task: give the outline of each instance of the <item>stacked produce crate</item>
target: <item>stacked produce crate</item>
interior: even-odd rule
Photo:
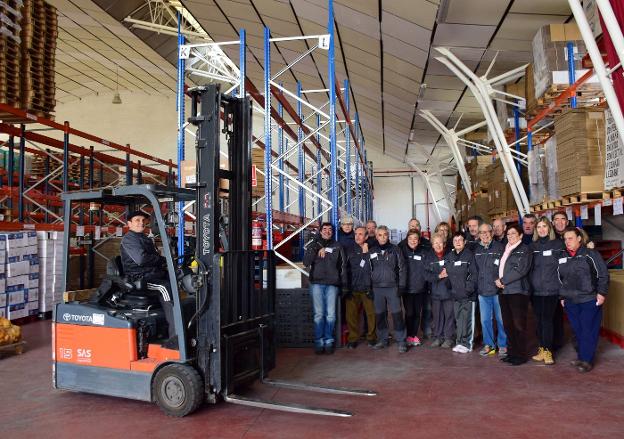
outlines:
[[[5,317],[11,320],[19,319],[31,315],[37,315],[39,311],[39,262],[37,246],[37,233],[33,231],[26,231],[22,232],[0,232],[0,265],[3,272],[0,281],[0,317]]]
[[[55,80],[54,76],[56,44],[58,33],[57,13],[56,8],[48,4],[43,0],[0,0],[0,13],[2,17],[0,31],[0,63],[3,67],[0,71],[0,102],[8,104],[38,115],[51,118],[55,107]],[[13,120],[16,118],[9,114],[0,114],[5,120]]]
[[[555,131],[557,139],[556,149],[557,153],[558,187],[559,196],[564,196],[581,193],[600,192],[604,189],[605,130],[605,124],[604,111],[599,108],[578,108],[567,110],[555,117]]]

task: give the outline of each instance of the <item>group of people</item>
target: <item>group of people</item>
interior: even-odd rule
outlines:
[[[466,222],[465,231],[452,233],[449,223],[438,224],[430,240],[422,235],[419,221],[414,218],[409,221],[407,237],[397,245],[389,243],[389,229],[369,220],[365,226],[354,227],[353,218],[342,218],[337,240],[331,223],[323,223],[317,236],[305,245],[304,266],[309,267],[314,319],[315,354],[332,354],[335,349],[336,304],[339,297],[344,298],[348,335],[348,348],[356,349],[362,331],[360,323],[361,307],[366,315],[366,339],[373,350],[389,347],[388,313],[391,317],[394,338],[401,354],[429,339],[432,348],[446,348],[464,354],[474,350],[475,316],[478,308],[484,347],[478,352],[483,356],[498,356],[503,361],[515,366],[528,362],[529,354],[527,321],[530,301],[535,315],[539,347],[532,359],[550,365],[555,363],[553,354],[562,342],[564,309],[572,328],[577,357],[571,364],[581,372],[592,370],[599,336],[603,305],[608,291],[609,274],[605,263],[582,229],[570,226],[565,212],[556,212],[551,220],[528,213],[519,225],[496,220],[490,224],[475,215]]]

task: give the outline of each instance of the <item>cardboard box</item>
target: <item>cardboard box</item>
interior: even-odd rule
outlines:
[[[24,290],[25,301],[28,302],[37,302],[37,307],[38,309],[39,293],[39,289],[37,288],[29,288]]]
[[[2,308],[6,307],[7,303],[7,294],[3,292],[4,293],[0,293],[0,308]]]
[[[26,233],[25,231],[26,237],[27,246],[37,246],[37,232],[35,231],[27,231]]]
[[[12,305],[17,305],[22,304],[26,302],[25,297],[25,292],[23,289],[17,291],[11,292],[7,294],[7,305],[11,306]]]
[[[7,318],[7,311],[5,307],[0,307],[0,317],[3,318]]]
[[[26,304],[22,303],[24,304],[8,306],[7,309],[8,310],[7,314],[7,318],[10,320],[14,320],[22,318],[28,316],[28,309],[26,308]]]

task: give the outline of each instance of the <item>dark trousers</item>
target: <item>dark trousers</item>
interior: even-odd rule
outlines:
[[[147,278],[146,281],[148,290],[157,292],[159,300],[164,312],[168,327],[168,333],[170,339],[176,336],[175,324],[173,314],[173,298],[171,292],[171,286],[168,279],[158,278]]]
[[[560,300],[557,300],[553,320],[553,350],[556,351],[561,348],[564,344],[564,318],[563,320],[564,313],[563,308],[561,305]]]
[[[599,339],[599,334],[602,318],[602,306],[597,306],[594,300],[580,304],[575,304],[565,300],[565,310],[577,340],[578,344],[578,359],[589,363],[593,363]]]
[[[414,294],[408,293],[403,296],[403,300],[405,309],[405,315],[407,330],[407,335],[411,337],[416,337],[421,323],[421,315],[424,314],[424,306],[427,294],[425,293]]]
[[[430,337],[432,334],[432,300],[430,292],[423,294],[425,295],[423,307],[423,313],[421,321],[421,325],[422,333],[425,337]]]
[[[355,342],[359,339],[360,325],[360,307],[363,306],[365,312],[367,325],[367,332],[366,337],[368,341],[376,341],[375,309],[373,301],[367,297],[366,292],[354,291],[351,296],[345,300],[346,306],[346,318],[348,329],[348,342]]]
[[[539,342],[539,346],[552,351],[554,342],[555,312],[559,301],[558,296],[532,296],[531,300],[536,320],[537,334]]]
[[[432,299],[432,322],[433,338],[441,340],[450,340],[454,342],[455,325],[454,310],[454,302],[452,299],[446,300],[440,300]]]
[[[394,338],[399,343],[405,342],[406,336],[406,332],[401,301],[397,288],[373,288],[374,294],[374,303],[376,316],[377,330],[377,339],[384,342],[388,340],[388,331],[387,310],[389,309],[392,315],[394,330]]]
[[[528,356],[527,339],[527,316],[528,312],[529,296],[521,294],[503,294],[499,296],[504,327],[508,338],[508,356],[526,360]]]

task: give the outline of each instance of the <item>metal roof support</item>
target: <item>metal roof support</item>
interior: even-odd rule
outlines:
[[[619,102],[600,52],[597,45],[581,4],[579,0],[568,0],[571,9],[584,41],[594,67],[595,74],[596,74],[604,92],[606,100],[612,113],[614,120],[620,139],[624,139],[624,117]],[[609,3],[597,0],[597,5],[601,13],[606,26],[621,61],[624,57],[624,45],[622,33]]]
[[[434,208],[438,222],[443,221],[439,206],[434,193],[432,189],[431,184],[427,175],[422,171],[418,165],[408,160],[408,165],[415,169],[424,181],[430,194],[431,194],[431,199],[433,200]]]
[[[477,100],[486,119],[489,132],[493,139],[499,155],[520,215],[520,217],[530,212],[530,206],[529,201],[517,170],[514,165],[513,159],[502,128],[498,119],[492,102],[493,84],[500,84],[518,77],[523,72],[523,66],[488,80],[483,77],[478,77],[460,60],[447,48],[435,48],[443,57],[436,58],[450,69],[471,91]]]

